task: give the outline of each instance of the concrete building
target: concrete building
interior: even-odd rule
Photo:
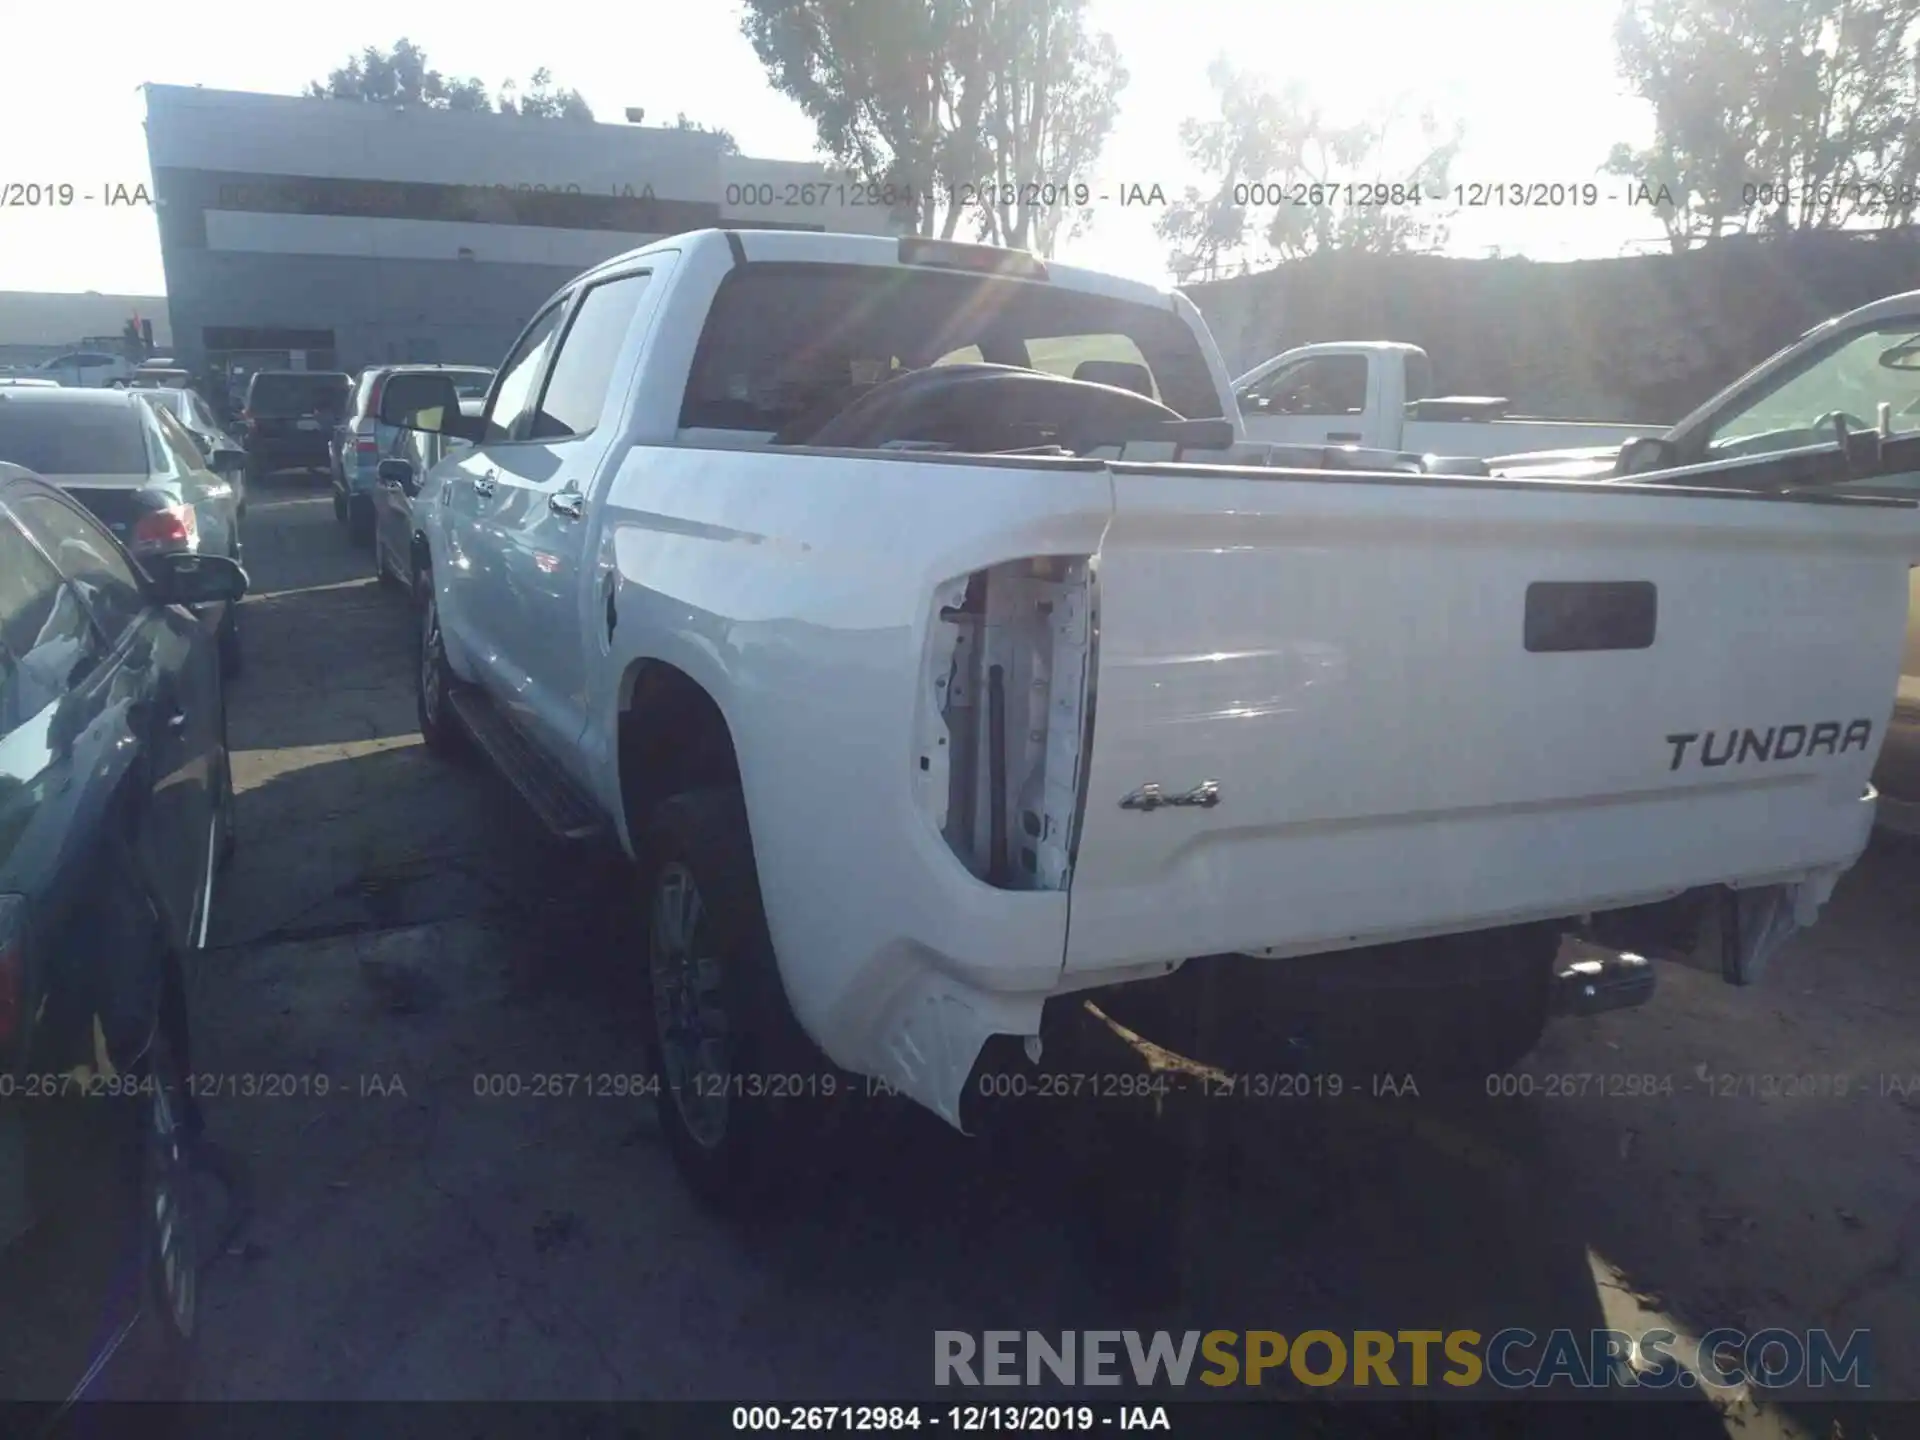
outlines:
[[[165,354],[172,340],[165,297],[77,293],[0,291],[0,370],[29,367],[78,349],[106,349],[118,355],[122,351],[124,328],[132,320],[151,321],[157,353]]]
[[[432,361],[496,364],[542,300],[584,267],[664,235],[713,226],[894,232],[890,212],[816,165],[726,156],[713,135],[658,127],[555,121],[149,84],[146,127],[175,355],[190,367],[355,369],[374,363]]]

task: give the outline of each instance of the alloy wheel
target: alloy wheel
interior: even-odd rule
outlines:
[[[665,865],[656,882],[650,910],[649,963],[653,1019],[666,1083],[684,1127],[696,1143],[709,1151],[726,1140],[728,1113],[729,1050],[727,1017],[721,1003],[721,963],[708,950],[704,903],[693,874],[682,864]]]

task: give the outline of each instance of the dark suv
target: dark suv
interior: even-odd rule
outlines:
[[[240,419],[242,439],[248,452],[248,480],[257,480],[276,471],[289,469],[330,470],[330,445],[334,424],[346,410],[351,377],[341,372],[261,371],[251,377]]]

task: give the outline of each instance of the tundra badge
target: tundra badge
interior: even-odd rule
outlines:
[[[1158,784],[1145,784],[1129,794],[1120,802],[1121,808],[1144,811],[1152,811],[1162,807],[1177,806],[1211,808],[1220,803],[1220,788],[1217,781],[1209,779],[1187,791],[1173,794],[1164,794]]]
[[[1835,721],[1783,725],[1760,731],[1746,729],[1669,734],[1664,738],[1672,748],[1671,771],[1680,769],[1695,739],[1703,742],[1694,757],[1700,765],[1711,768],[1754,761],[1779,761],[1821,754],[1844,754],[1856,747],[1867,751],[1873,728],[1871,721],[1861,717],[1843,725]],[[1716,756],[1716,741],[1724,739],[1724,745]]]

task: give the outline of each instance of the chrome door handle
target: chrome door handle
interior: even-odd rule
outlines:
[[[473,487],[476,495],[482,498],[490,497],[495,491],[497,483],[497,471],[489,471],[474,480]]]
[[[565,490],[551,495],[548,502],[549,509],[555,514],[571,519],[579,519],[584,511],[584,495],[576,490]]]
[[[188,717],[184,710],[176,710],[166,717],[165,725],[168,730],[174,732],[180,732],[186,728]]]

